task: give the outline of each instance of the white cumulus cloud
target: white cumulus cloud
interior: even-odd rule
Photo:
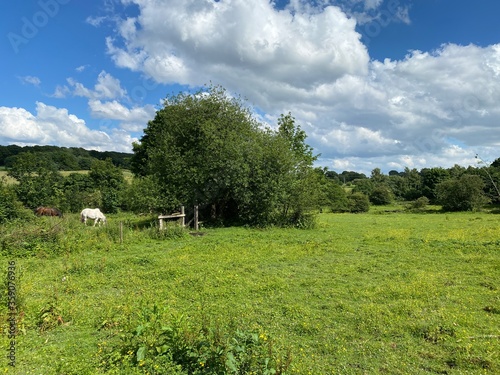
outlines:
[[[123,98],[127,96],[127,91],[121,85],[121,81],[105,71],[101,71],[98,76],[96,83],[92,89],[87,87],[73,78],[67,78],[67,85],[58,85],[52,96],[58,98],[63,98],[70,94],[74,96],[85,97],[91,99],[108,99]],[[84,68],[78,71],[81,71],[86,67],[82,66],[77,69]]]
[[[156,111],[155,107],[151,105],[147,105],[143,107],[134,107],[130,109],[117,101],[103,102],[99,100],[89,100],[89,106],[94,117],[107,119],[118,120],[122,123],[121,127],[129,131],[139,132],[146,126],[147,122],[154,118]]]
[[[103,131],[92,130],[87,127],[85,121],[70,113],[64,108],[57,108],[37,101],[35,115],[21,108],[0,107],[0,144],[45,145],[56,145],[68,147],[81,147],[99,150],[112,150],[130,152],[132,139],[129,135],[119,131],[113,131],[111,136]]]
[[[196,85],[212,80],[224,83],[239,79],[243,84],[253,82],[252,88],[258,92],[265,90],[272,86],[288,95],[291,89],[310,90],[327,79],[331,82],[346,74],[365,74],[369,58],[366,48],[360,41],[360,36],[355,30],[355,21],[347,17],[338,7],[329,6],[319,13],[292,13],[287,10],[276,10],[269,1],[259,0],[251,2],[240,0],[215,2],[211,1],[188,0],[181,2],[149,1],[133,1],[140,7],[140,16],[123,20],[120,26],[120,43],[114,42],[112,38],[108,38],[108,52],[119,66],[143,72],[160,82]]]

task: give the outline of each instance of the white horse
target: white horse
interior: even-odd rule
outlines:
[[[94,226],[98,223],[100,224],[98,225],[105,224],[106,222],[106,218],[102,212],[97,208],[93,209],[87,208],[83,210],[82,211],[80,216],[81,218],[81,222],[85,223],[86,226],[86,223],[87,219],[93,219],[94,221]]]

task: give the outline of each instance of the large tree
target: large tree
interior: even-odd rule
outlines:
[[[290,114],[281,117],[278,122],[279,127],[276,131],[268,129],[256,121],[240,98],[230,97],[223,88],[217,86],[194,94],[183,94],[167,97],[163,108],[157,111],[155,118],[149,122],[139,143],[134,144],[134,155],[132,159],[132,170],[138,176],[150,176],[158,186],[153,190],[161,192],[156,209],[166,211],[171,210],[180,205],[190,206],[198,204],[207,218],[229,221],[236,220],[248,223],[262,224],[294,217],[311,207],[311,200],[305,199],[308,187],[302,181],[312,173],[313,156],[311,148],[305,144],[306,135],[295,122]]]

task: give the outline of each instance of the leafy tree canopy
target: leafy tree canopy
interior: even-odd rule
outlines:
[[[164,106],[148,124],[140,141],[133,146],[132,171],[138,176],[152,176],[158,185],[151,190],[162,192],[155,209],[165,211],[171,210],[180,205],[191,206],[197,203],[206,216],[216,220],[261,224],[284,222],[297,218],[316,204],[317,194],[312,194],[318,181],[311,166],[315,159],[311,148],[305,143],[306,135],[295,122],[291,114],[282,115],[278,121],[278,130],[271,130],[257,122],[239,97],[229,97],[224,89],[217,86],[193,94],[182,94],[167,97]]]

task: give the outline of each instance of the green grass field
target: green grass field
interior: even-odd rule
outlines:
[[[415,214],[380,209],[366,214],[320,214],[317,228],[312,230],[227,228],[202,229],[203,236],[185,236],[175,239],[159,239],[146,235],[149,229],[141,227],[140,219],[123,215],[109,216],[107,228],[83,227],[75,214],[62,219],[38,218],[24,228],[11,226],[2,229],[4,253],[1,258],[7,276],[8,261],[15,261],[19,335],[16,339],[16,371],[9,366],[5,355],[0,364],[6,373],[29,374],[105,374],[104,354],[114,351],[118,339],[144,310],[158,306],[167,321],[170,314],[183,315],[193,326],[204,323],[223,328],[239,327],[258,332],[267,340],[272,340],[277,351],[290,352],[292,360],[288,374],[500,374],[500,216],[491,213]],[[9,348],[9,312],[5,301],[0,309],[4,333],[0,343],[6,354]],[[50,235],[45,243],[29,242],[29,234],[40,229],[48,234],[57,231],[57,241],[50,245]],[[16,256],[4,254],[7,242],[21,248]],[[123,241],[119,229],[119,222],[124,222]],[[36,254],[30,257],[23,256],[23,251]]]

